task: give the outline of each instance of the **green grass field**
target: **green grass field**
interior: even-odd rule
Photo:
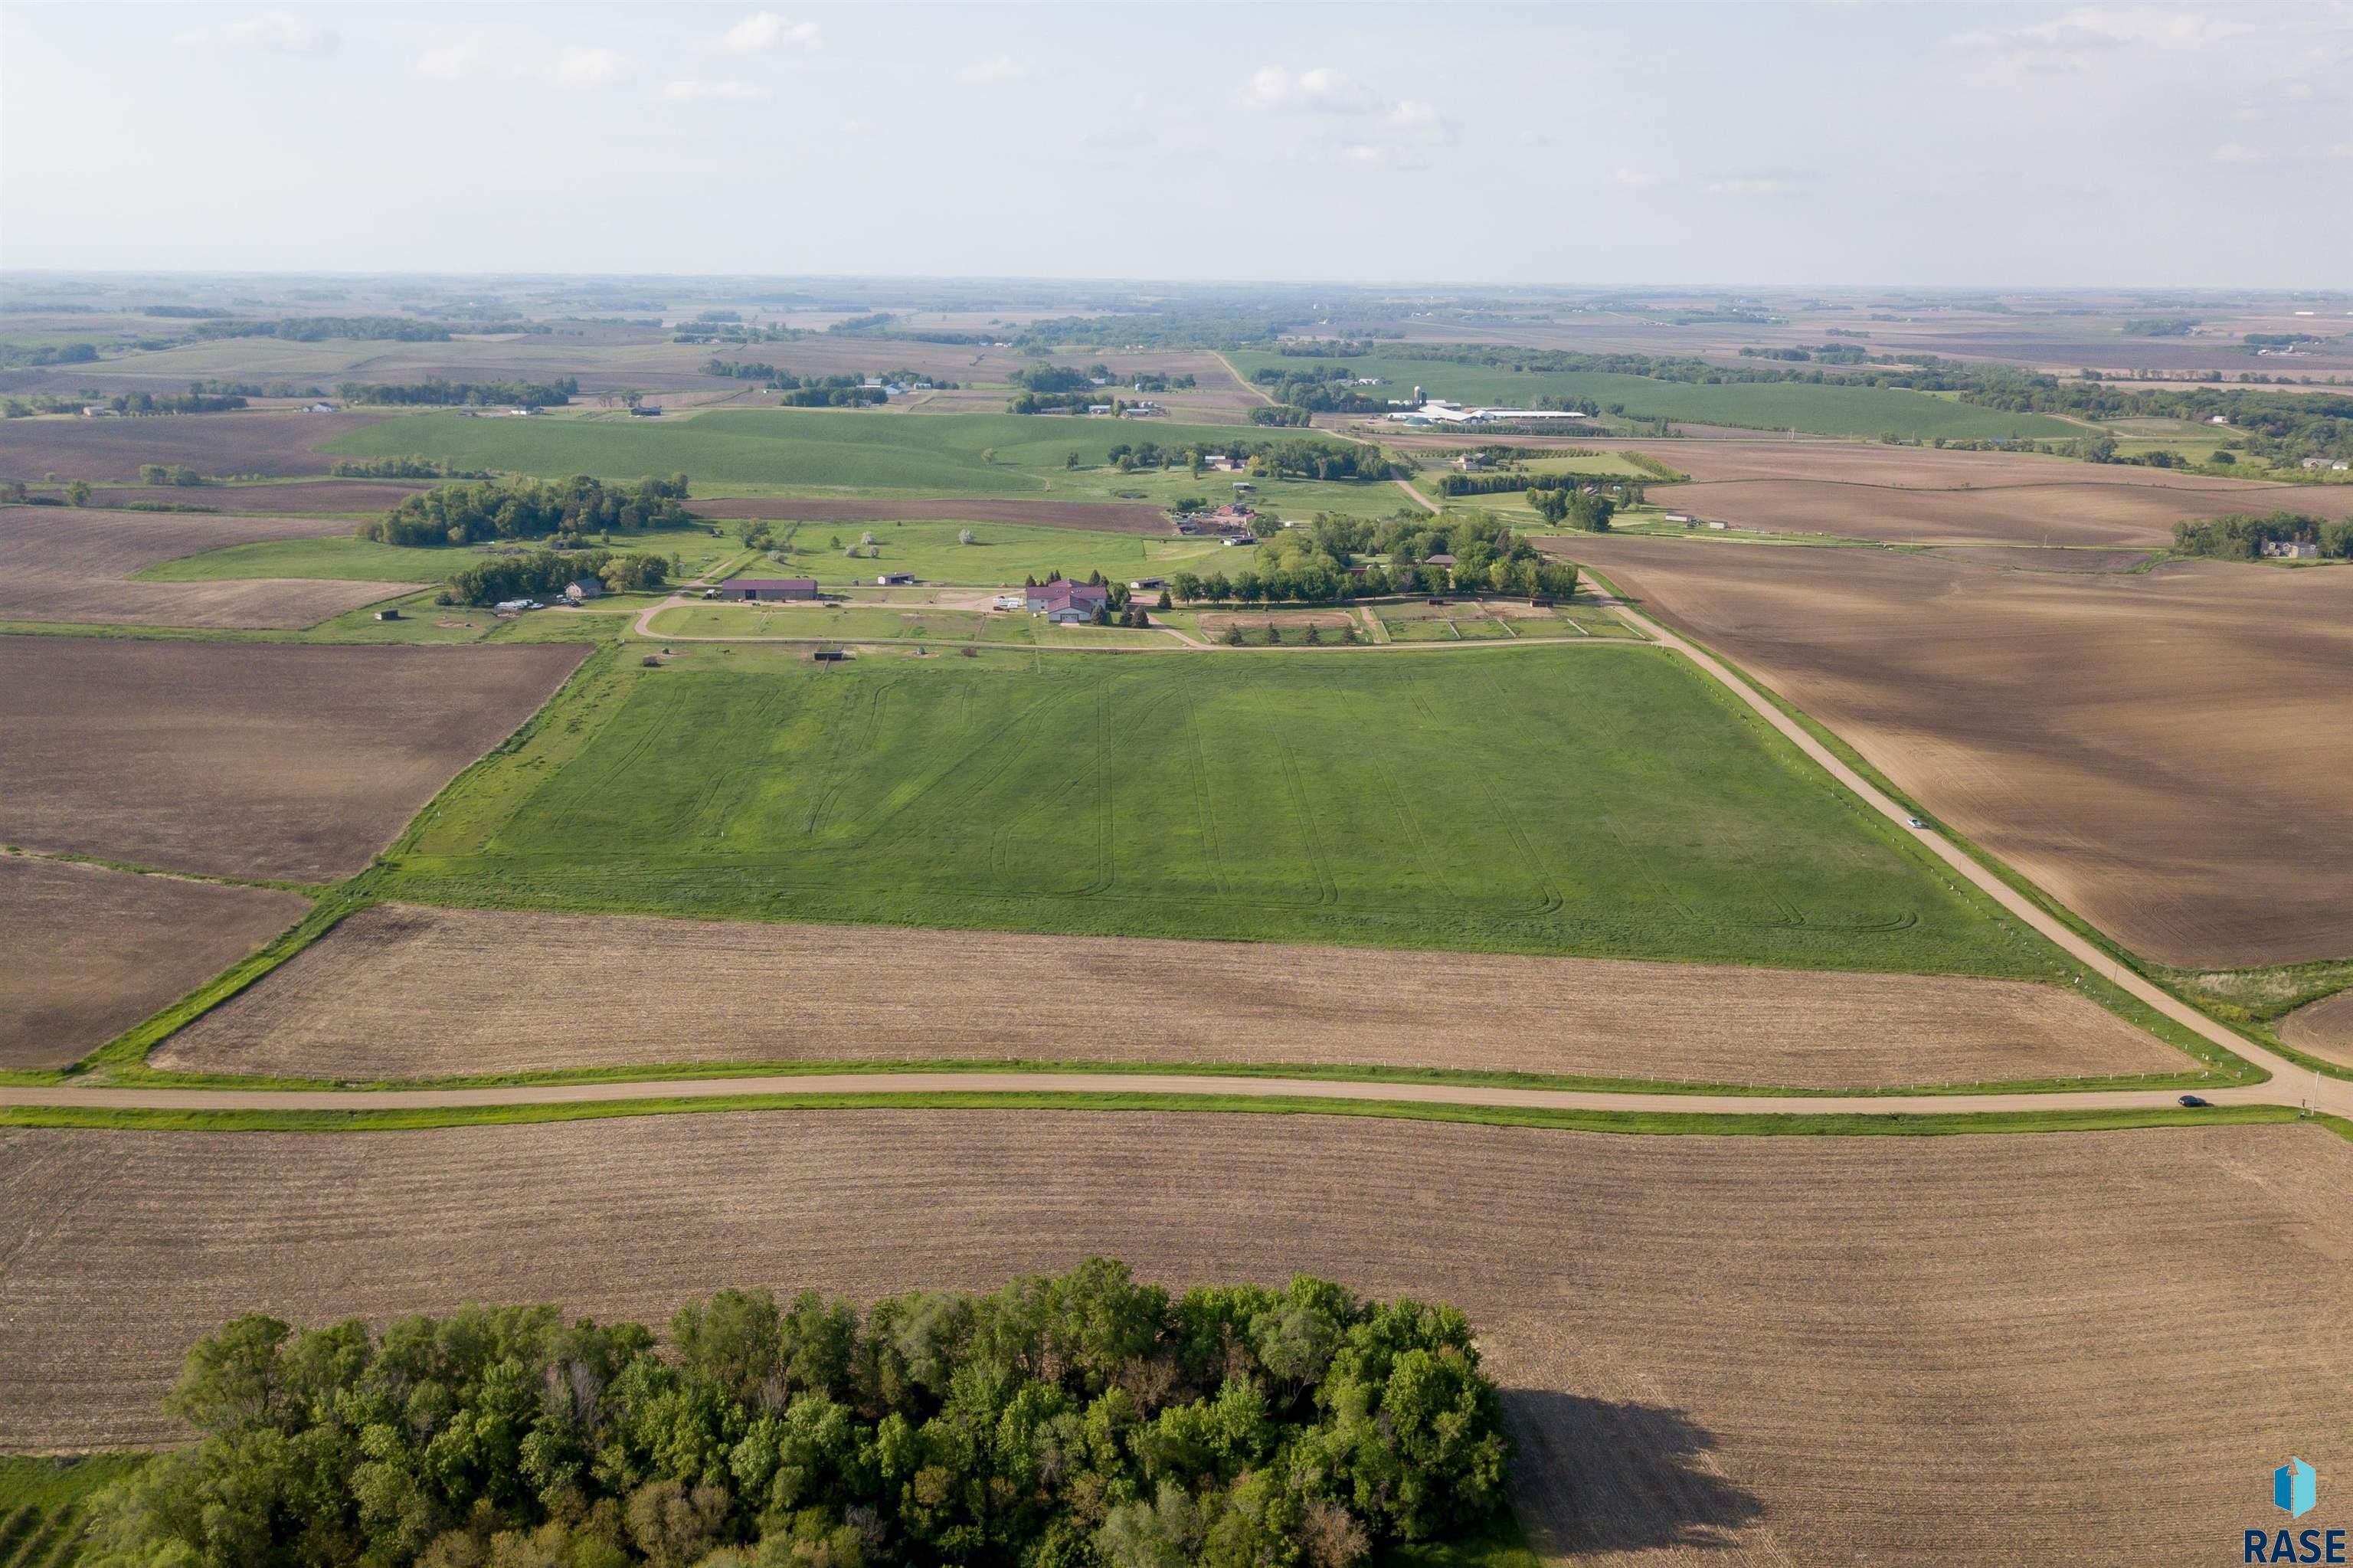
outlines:
[[[431,413],[385,420],[345,434],[322,450],[351,456],[425,455],[460,463],[554,477],[586,473],[612,479],[685,471],[703,495],[745,485],[820,494],[1103,497],[1132,489],[1155,499],[1187,489],[1208,496],[1230,495],[1229,482],[1213,472],[1195,481],[1187,471],[1124,474],[1104,465],[1111,446],[1150,440],[1163,447],[1303,434],[1134,421],[1001,415],[922,416],[832,410],[765,409],[706,413],[691,418],[616,421],[573,418],[478,419],[453,413]],[[1370,485],[1314,485],[1335,492],[1367,490]],[[1085,467],[1074,472],[1064,465],[1073,450]]]
[[[1137,646],[1173,647],[1168,638],[1151,630],[1114,627],[1060,627],[1026,614],[963,610],[927,607],[901,609],[878,606],[764,608],[756,605],[709,603],[661,610],[649,623],[653,635],[681,638],[805,638],[848,641],[918,641],[999,642],[1010,646],[1071,647]]]
[[[315,578],[422,583],[440,581],[474,560],[473,551],[428,550],[381,545],[345,535],[237,545],[150,565],[133,575],[138,581],[199,581],[236,578]]]
[[[81,1559],[88,1501],[100,1489],[137,1470],[148,1459],[144,1454],[106,1454],[58,1459],[20,1457],[0,1458],[0,1568],[65,1568]]]
[[[779,525],[780,534],[791,528],[793,555],[782,564],[761,557],[733,575],[811,577],[825,584],[872,583],[880,572],[910,572],[925,583],[984,586],[1018,586],[1033,576],[1042,582],[1053,570],[1082,581],[1093,571],[1121,582],[1187,569],[1236,571],[1255,557],[1255,548],[1225,548],[1218,538],[1153,537],[1140,535],[1018,524],[944,521],[881,522],[843,524],[814,523]],[[854,546],[868,531],[875,535],[881,553],[849,560],[830,541]],[[971,546],[959,543],[959,534],[967,528],[976,537]]]
[[[1848,800],[1757,719],[1681,662],[1647,650],[1535,647],[1416,657],[1327,654],[1093,659],[1016,650],[929,661],[881,658],[818,668],[795,649],[742,644],[651,671],[613,657],[591,662],[520,745],[463,776],[393,852],[378,892],[427,901],[1007,929],[1288,940],[1965,973],[2047,974],[2053,957],[1948,886],[1902,834]]]
[[[1605,408],[1620,403],[1630,416],[1832,435],[1980,439],[2017,436],[2055,440],[2086,434],[2084,428],[2045,415],[2007,413],[1903,389],[1795,382],[1695,384],[1606,373],[1521,373],[1500,367],[1399,358],[1365,357],[1344,362],[1357,376],[1380,376],[1390,385],[1375,390],[1376,397],[1404,398],[1419,384],[1429,397],[1467,403],[1529,407],[1537,397],[1589,397]],[[1245,377],[1261,368],[1298,369],[1313,362],[1260,352],[1228,355]]]

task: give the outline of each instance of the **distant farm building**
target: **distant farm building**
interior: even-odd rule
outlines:
[[[663,411],[659,406],[639,404],[630,408],[628,412],[634,417],[659,417]],[[527,410],[517,410],[517,412],[527,412]]]
[[[2263,557],[2288,559],[2318,558],[2320,546],[2314,542],[2297,540],[2268,541],[2261,543],[2260,553]]]
[[[601,581],[592,577],[584,577],[566,584],[562,591],[564,599],[575,604],[601,597],[604,590]]]
[[[733,579],[720,586],[722,598],[748,601],[776,600],[815,600],[818,596],[816,579]]]
[[[1501,423],[1568,423],[1589,418],[1581,411],[1490,407],[1467,407],[1446,400],[1419,401],[1417,396],[1417,405],[1388,413],[1385,417],[1390,420],[1413,425],[1447,425],[1468,426]]]
[[[913,585],[916,579],[912,573],[884,573],[877,576],[876,582],[878,586],[904,586]]]

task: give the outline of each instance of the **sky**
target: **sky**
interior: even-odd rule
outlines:
[[[0,0],[0,269],[847,274],[1498,283],[2315,288],[2353,284],[2353,1],[2067,5],[1904,4],[893,4],[761,8],[733,4],[234,5]]]

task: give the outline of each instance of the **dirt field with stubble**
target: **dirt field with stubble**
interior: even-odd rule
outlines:
[[[2280,1039],[2315,1056],[2348,1066],[2353,1066],[2353,991],[2347,991],[2305,1006],[2289,1014],[2279,1025]]]
[[[17,636],[0,642],[0,842],[216,874],[309,882],[359,871],[452,776],[518,727],[587,654],[586,646],[555,644],[435,649]]]
[[[1749,480],[1651,486],[1648,500],[1672,511],[1769,532],[1811,533],[1912,544],[2060,545],[2109,547],[2170,544],[2176,524],[2232,513],[2289,510],[2332,517],[2353,514],[2353,486],[2246,486],[2193,489],[2173,484],[2105,482],[2010,483],[1958,489],[1788,480]],[[2075,464],[2077,471],[2096,471],[2091,464]]]
[[[32,418],[0,421],[0,477],[37,482],[52,472],[60,480],[135,481],[142,464],[186,465],[209,477],[251,474],[272,478],[328,474],[332,460],[314,448],[388,415],[258,410],[215,414],[111,418]]]
[[[0,856],[0,950],[8,954],[8,975],[0,983],[0,1069],[56,1068],[69,1065],[247,955],[301,917],[310,905],[293,893],[129,874],[95,866],[10,855]]]
[[[2353,777],[2353,726],[2343,719],[2353,674],[2353,571],[2195,562],[2120,576],[2017,571],[1917,553],[1589,535],[1554,546],[1604,573],[1663,620],[1735,661],[1837,733],[1905,791],[2139,954],[2184,968],[2250,967],[2353,955],[2353,816],[2345,810],[2347,779]]]
[[[1254,944],[709,922],[382,906],[361,910],[292,960],[164,1043],[154,1064],[186,1071],[341,1078],[416,1077],[691,1061],[1008,1060],[1419,1066],[1807,1087],[1874,1087],[2175,1071],[2186,1059],[2075,994],[2023,982]]]
[[[0,620],[257,629],[307,627],[348,609],[415,590],[414,583],[290,578],[237,579],[186,583],[127,581],[142,567],[231,546],[264,540],[312,537],[345,531],[348,525],[316,517],[221,516],[21,506],[0,508]]]
[[[1346,1118],[1166,1113],[838,1111],[670,1116],[523,1127],[331,1136],[0,1129],[0,1445],[24,1452],[169,1441],[180,1434],[156,1410],[189,1341],[244,1311],[313,1324],[491,1301],[557,1300],[574,1311],[659,1324],[682,1298],[733,1284],[818,1288],[863,1299],[916,1287],[979,1288],[1104,1253],[1172,1285],[1324,1274],[1366,1294],[1437,1297],[1469,1312],[1521,1442],[1519,1508],[1547,1553],[1599,1563],[2186,1563],[2222,1552],[2265,1507],[2268,1467],[2340,1431],[2353,1354],[2353,1147],[2316,1127],[1858,1139],[1624,1137]]]

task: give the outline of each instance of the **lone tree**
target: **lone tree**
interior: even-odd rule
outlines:
[[[976,542],[975,533],[969,527],[959,530],[958,538],[959,545],[971,546]]]

